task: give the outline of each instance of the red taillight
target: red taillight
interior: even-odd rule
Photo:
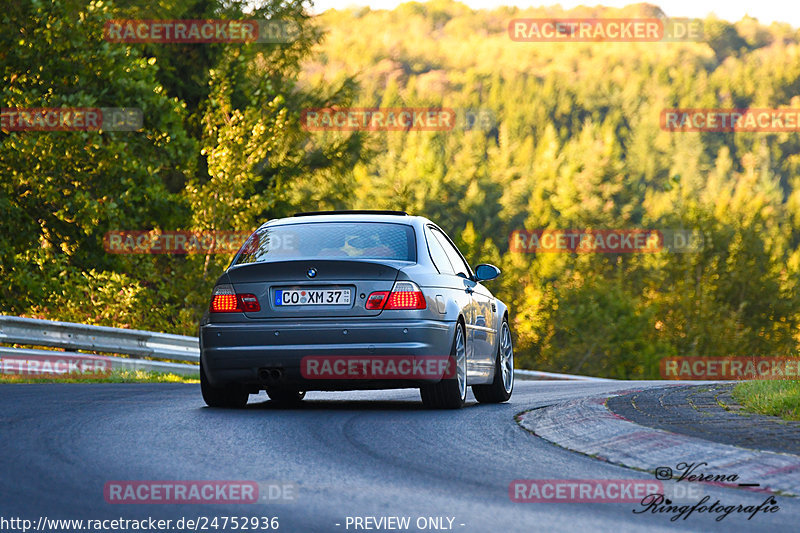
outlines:
[[[422,291],[415,291],[413,292],[392,292],[384,309],[426,309],[426,304]]]
[[[372,310],[389,309],[397,310],[422,309],[426,309],[426,301],[420,289],[415,283],[407,281],[401,281],[396,283],[391,291],[380,291],[371,293],[368,298],[365,307]]]
[[[256,296],[252,294],[238,294],[237,296],[245,311],[248,312],[256,312],[260,311],[260,304]]]
[[[231,285],[220,285],[215,287],[210,307],[210,312],[256,312],[260,311],[260,304],[256,296],[248,293],[244,294],[236,294]]]
[[[223,294],[213,295],[210,310],[212,312],[235,312],[240,311],[236,295]]]
[[[377,310],[382,309],[390,293],[389,291],[380,291],[371,293],[368,298],[365,305],[366,309],[371,310]]]

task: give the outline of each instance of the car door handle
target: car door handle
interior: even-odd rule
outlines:
[[[467,287],[466,286],[465,291],[467,294],[471,294],[474,293],[474,289],[471,288],[471,287]]]

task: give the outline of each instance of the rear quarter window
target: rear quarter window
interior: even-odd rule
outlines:
[[[440,274],[449,274],[454,275],[455,273],[446,253],[439,242],[434,236],[430,227],[426,226],[425,229],[425,235],[431,259]]]

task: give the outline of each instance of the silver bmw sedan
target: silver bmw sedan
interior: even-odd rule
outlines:
[[[428,219],[396,211],[308,212],[267,222],[251,235],[214,287],[210,305],[200,327],[200,368],[202,396],[209,407],[245,407],[249,395],[265,390],[272,401],[285,404],[300,402],[308,390],[334,391],[362,389],[419,388],[423,404],[430,408],[461,408],[465,403],[468,385],[479,402],[497,403],[509,400],[513,387],[513,350],[508,321],[508,308],[481,283],[496,278],[501,270],[490,264],[479,264],[473,270],[445,232]]]

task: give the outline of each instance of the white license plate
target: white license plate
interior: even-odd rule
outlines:
[[[351,291],[348,289],[294,289],[290,290],[275,290],[275,306],[281,306],[323,305],[349,305],[351,298]]]

